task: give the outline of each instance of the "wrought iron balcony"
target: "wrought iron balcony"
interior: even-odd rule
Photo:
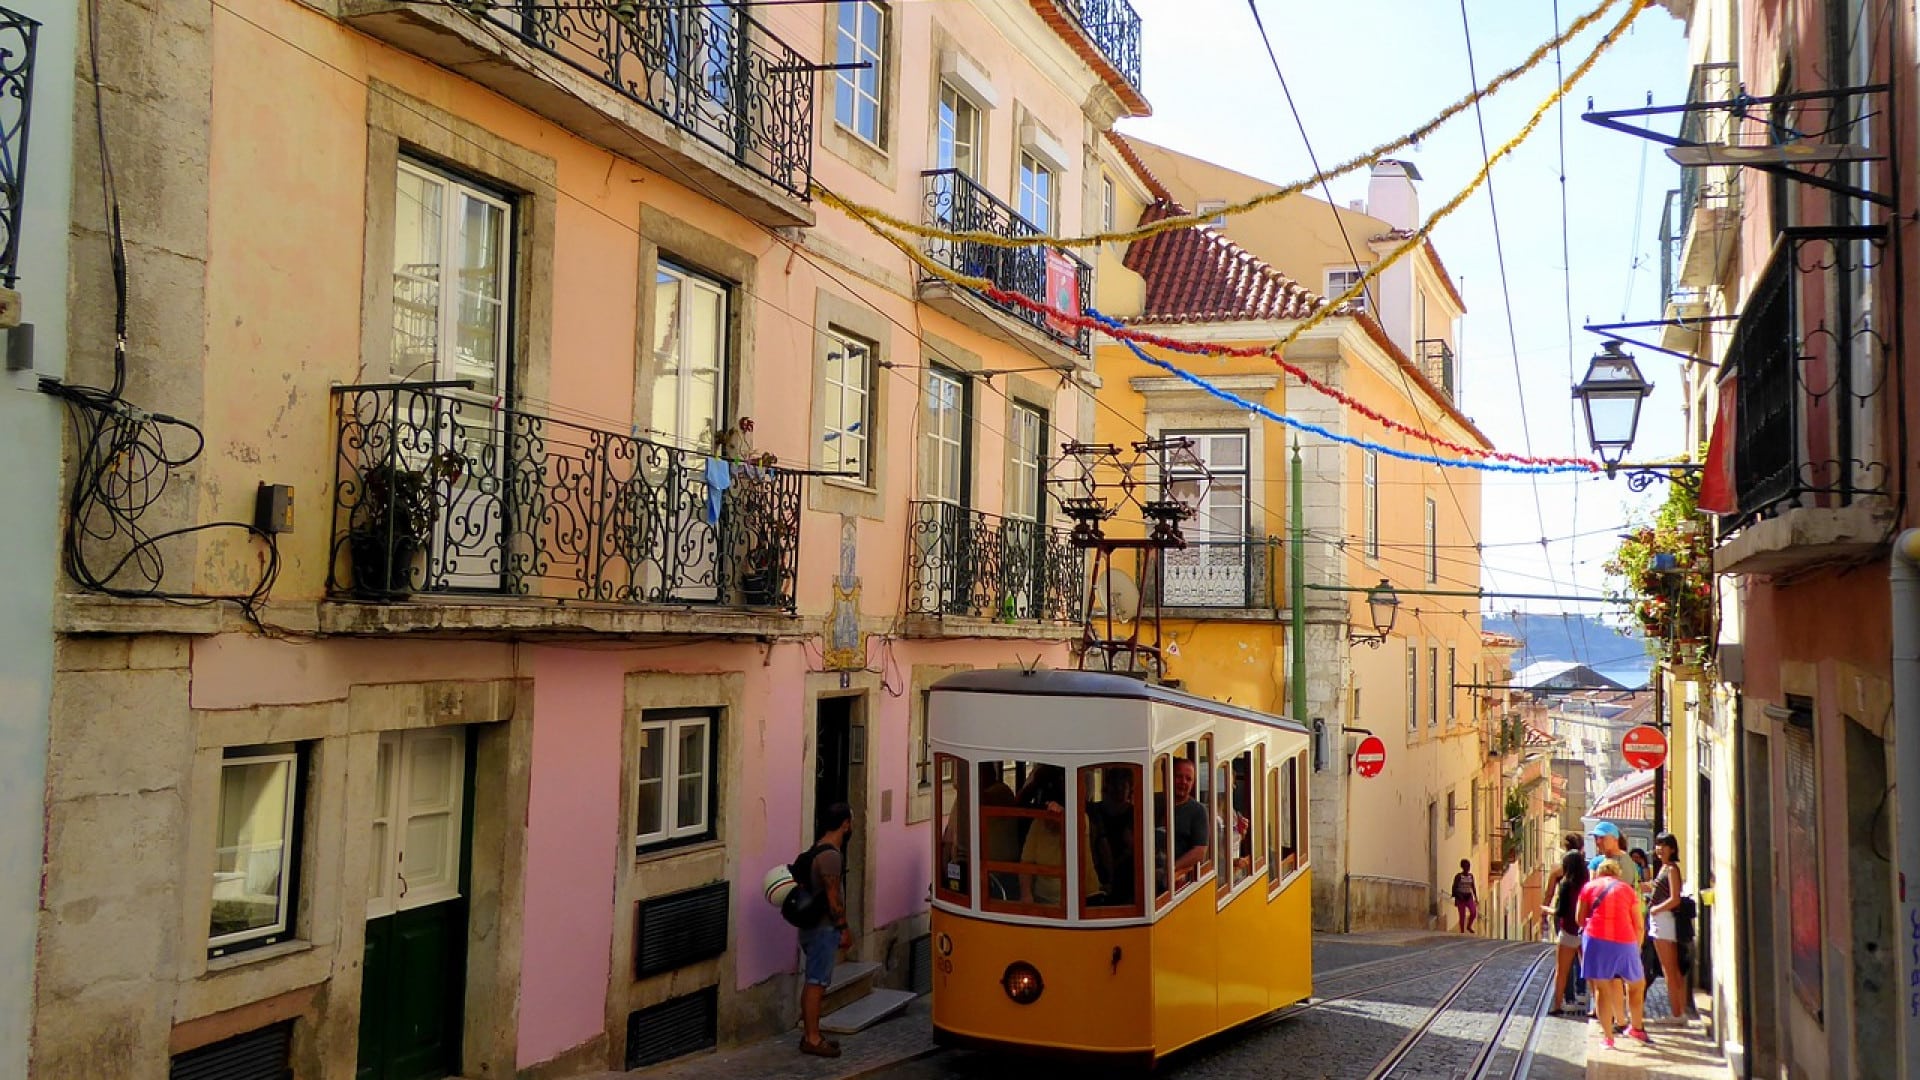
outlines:
[[[451,384],[412,384],[346,386],[334,390],[338,427],[329,593],[395,601],[414,593],[485,594],[558,600],[794,611],[802,479],[791,471],[728,461],[636,437],[504,409],[463,395]]]
[[[800,198],[809,197],[814,69],[810,62],[735,4],[685,5],[590,3],[487,7],[486,18],[557,59],[570,64]]]
[[[1166,608],[1273,609],[1277,607],[1281,543],[1271,538],[1251,537],[1242,539],[1189,541],[1184,548],[1170,548],[1161,552],[1159,603]]]
[[[1093,43],[1135,91],[1141,89],[1141,20],[1127,0],[1059,0],[1062,6],[1075,20]]]
[[[1877,227],[1787,229],[1762,275],[1747,298],[1724,357],[1722,378],[1733,380],[1735,514],[1722,519],[1723,532],[1761,519],[1798,511],[1833,511],[1862,502],[1880,503],[1889,493],[1890,467],[1883,450],[1888,438],[1871,430],[1888,382],[1888,343],[1865,320],[1842,316],[1860,328],[1840,333],[1829,328],[1829,312],[1809,306],[1835,303],[1825,274],[1859,275],[1885,252]],[[1811,273],[1816,287],[1803,297],[1800,281]]]
[[[1416,348],[1422,373],[1450,399],[1455,397],[1455,356],[1450,344],[1443,339],[1432,338],[1416,340]]]
[[[38,22],[10,10],[0,7],[0,287],[13,288],[16,282],[28,142]]]
[[[1086,553],[1069,545],[1067,532],[1033,521],[1002,517],[947,503],[915,499],[910,505],[908,614],[970,617],[1009,622],[1031,621],[1072,624],[1081,621]]]
[[[934,238],[928,241],[927,255],[936,262],[966,275],[989,279],[1000,289],[1053,307],[1080,312],[1090,307],[1091,269],[1087,263],[1067,251],[1042,245],[1012,248]],[[952,230],[989,232],[1010,238],[1039,237],[1043,232],[958,169],[943,169],[923,173],[928,223]],[[1083,357],[1089,353],[1090,337],[1087,329],[1011,302],[983,296],[979,299]]]

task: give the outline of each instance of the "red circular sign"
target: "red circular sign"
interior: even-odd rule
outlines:
[[[1382,739],[1371,735],[1362,739],[1356,750],[1355,759],[1355,770],[1360,776],[1369,778],[1380,774],[1383,770],[1386,758],[1386,749]]]
[[[1626,764],[1638,770],[1656,769],[1665,762],[1668,751],[1668,740],[1657,728],[1647,725],[1639,725],[1629,730],[1623,738],[1622,749]]]

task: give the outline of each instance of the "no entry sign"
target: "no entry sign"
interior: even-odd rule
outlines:
[[[1631,729],[1625,734],[1622,744],[1623,757],[1628,765],[1637,770],[1654,769],[1664,764],[1668,751],[1667,739],[1657,728],[1647,725],[1640,725]]]
[[[1362,777],[1374,777],[1382,772],[1386,758],[1386,749],[1382,740],[1376,736],[1364,737],[1357,747],[1355,757],[1355,770]]]

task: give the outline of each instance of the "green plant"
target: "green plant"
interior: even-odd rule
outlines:
[[[1658,659],[1674,658],[1711,639],[1714,628],[1715,602],[1710,548],[1703,522],[1697,510],[1697,487],[1677,480],[1670,484],[1667,499],[1649,518],[1635,522],[1603,569],[1616,580],[1608,587],[1608,596],[1627,602],[1629,614],[1640,631],[1648,651]]]
[[[465,458],[451,450],[440,450],[429,457],[420,468],[402,467],[393,455],[367,468],[359,476],[360,496],[354,508],[349,538],[356,590],[367,595],[382,595],[408,591],[413,558],[426,547],[440,508],[435,488],[457,481],[465,469]]]

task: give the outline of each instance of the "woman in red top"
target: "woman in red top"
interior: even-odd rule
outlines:
[[[1626,983],[1645,980],[1640,958],[1643,924],[1637,892],[1620,879],[1618,868],[1610,861],[1602,861],[1590,882],[1582,888],[1578,902],[1577,918],[1582,925],[1582,969],[1596,997],[1596,1017],[1602,1026],[1603,1044],[1611,1049],[1616,1018],[1621,1016]],[[1642,1042],[1650,1042],[1641,1014],[1626,1018],[1626,1035]],[[1627,998],[1627,1009],[1638,1012],[1631,998]]]

